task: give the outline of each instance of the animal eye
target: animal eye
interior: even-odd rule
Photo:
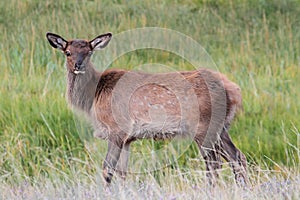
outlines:
[[[66,56],[71,56],[71,52],[68,50],[66,50],[65,53]]]

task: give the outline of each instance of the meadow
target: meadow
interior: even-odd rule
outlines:
[[[210,0],[158,1],[118,0],[110,1],[74,0],[76,1],[2,0],[0,4],[0,62],[1,66],[0,81],[0,198],[5,199],[55,199],[60,198],[91,199],[184,199],[196,199],[200,197],[204,199],[251,199],[255,198],[272,199],[299,199],[300,186],[300,123],[299,119],[300,97],[299,87],[300,73],[300,2],[291,0],[280,1],[242,0],[216,1]],[[160,27],[175,30],[196,40],[208,53],[217,66],[219,71],[225,74],[233,81],[241,86],[243,97],[243,109],[238,115],[231,127],[230,134],[234,142],[248,158],[251,189],[238,189],[234,183],[234,178],[226,164],[221,171],[221,178],[216,188],[209,188],[205,182],[205,169],[203,161],[194,144],[169,167],[147,173],[137,174],[130,174],[125,182],[115,181],[109,190],[104,189],[101,174],[101,164],[107,148],[105,142],[91,137],[93,130],[68,107],[65,96],[66,74],[64,55],[52,49],[46,39],[45,34],[49,31],[59,34],[66,38],[82,38],[91,39],[104,32],[120,33],[124,31],[144,27]],[[133,69],[137,66],[150,63],[160,63],[181,70],[191,69],[191,65],[172,53],[153,49],[144,49],[124,55],[111,64],[111,68]],[[163,147],[164,142],[141,141],[132,145],[132,151],[142,153]],[[104,51],[95,53],[93,60],[96,66],[105,57]]]

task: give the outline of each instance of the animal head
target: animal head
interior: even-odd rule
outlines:
[[[90,66],[88,65],[91,56],[94,51],[102,49],[107,46],[112,37],[112,33],[106,33],[98,36],[92,40],[89,41],[85,40],[78,39],[66,41],[63,37],[53,33],[47,33],[46,36],[49,42],[52,47],[60,50],[64,53],[67,58],[67,69],[75,74],[84,74],[87,69]]]

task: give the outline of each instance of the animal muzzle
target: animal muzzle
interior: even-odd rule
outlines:
[[[75,63],[74,72],[76,74],[84,74],[85,72],[85,66],[81,64],[77,63]]]

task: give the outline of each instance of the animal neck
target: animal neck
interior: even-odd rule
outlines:
[[[101,73],[96,70],[92,65],[93,64],[89,63],[84,74],[75,74],[72,72],[68,70],[67,77],[67,97],[69,102],[71,106],[79,110],[84,112],[89,113],[93,104],[96,88],[101,75]]]

